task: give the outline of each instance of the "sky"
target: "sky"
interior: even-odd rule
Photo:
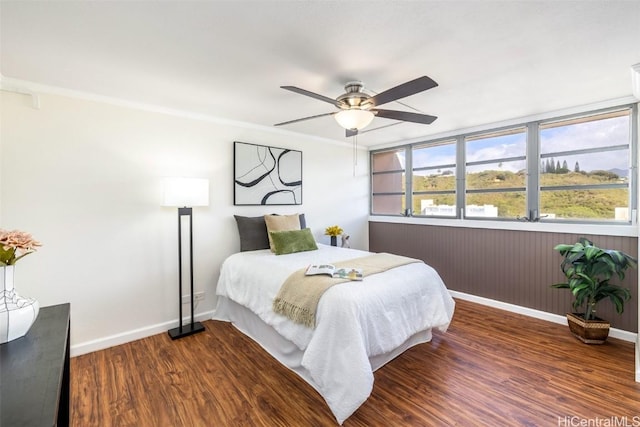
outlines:
[[[541,155],[574,150],[629,144],[630,136],[629,115],[601,120],[543,129],[540,136],[540,151]],[[524,156],[526,152],[526,137],[523,133],[467,142],[466,150],[467,162]],[[623,150],[592,153],[578,155],[552,156],[554,162],[566,162],[570,170],[574,169],[577,161],[581,170],[589,172],[595,170],[610,170],[615,169],[628,170],[630,153],[629,149]],[[413,167],[422,167],[455,164],[455,144],[446,144],[413,151]],[[472,166],[466,169],[471,172],[500,169],[515,172],[526,168],[525,160]],[[445,170],[453,170],[453,168],[442,168],[441,172]],[[437,173],[436,169],[426,174]],[[404,155],[400,160],[404,166]]]

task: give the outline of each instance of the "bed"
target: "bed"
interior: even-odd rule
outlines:
[[[412,346],[431,340],[433,330],[446,331],[454,313],[454,302],[436,271],[422,262],[415,262],[365,277],[363,281],[351,281],[330,287],[320,298],[317,308],[314,328],[305,326],[273,311],[273,302],[283,283],[293,273],[315,263],[334,263],[341,260],[355,260],[371,253],[363,251],[317,244],[317,249],[276,256],[270,249],[247,250],[229,256],[223,263],[217,287],[217,306],[213,316],[215,320],[232,322],[235,327],[258,343],[277,360],[299,375],[322,395],[340,425],[365,402],[373,388],[373,372]]]

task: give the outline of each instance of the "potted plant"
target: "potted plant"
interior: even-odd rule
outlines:
[[[637,260],[621,251],[599,248],[587,239],[582,236],[576,244],[558,244],[554,249],[564,256],[561,268],[568,282],[553,284],[553,288],[570,290],[574,298],[573,304],[574,313],[567,313],[567,319],[572,334],[582,341],[589,344],[602,344],[608,336],[610,323],[596,316],[596,306],[599,301],[609,298],[613,304],[617,313],[621,314],[624,310],[624,305],[631,297],[629,289],[610,282],[616,275],[620,281],[624,279],[627,268],[637,268]]]

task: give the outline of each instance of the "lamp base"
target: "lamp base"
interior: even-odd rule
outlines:
[[[172,340],[178,339],[201,332],[205,330],[204,326],[199,322],[194,322],[169,330],[168,333]]]

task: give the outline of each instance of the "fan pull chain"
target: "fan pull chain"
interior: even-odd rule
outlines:
[[[356,175],[357,163],[357,143],[358,145],[357,138],[358,134],[354,134],[356,135],[353,135],[353,177],[357,176]]]

